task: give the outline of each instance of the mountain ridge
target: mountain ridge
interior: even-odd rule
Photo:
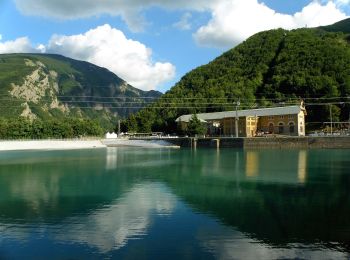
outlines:
[[[143,91],[134,87],[107,69],[88,62],[75,60],[58,54],[43,54],[22,53],[18,54],[0,54],[0,93],[2,97],[1,113],[3,118],[21,116],[32,120],[37,118],[44,119],[67,116],[97,119],[106,123],[110,122],[114,123],[118,118],[122,118],[136,111],[140,107],[145,106],[145,100],[141,97],[158,98],[163,94],[156,91]]]

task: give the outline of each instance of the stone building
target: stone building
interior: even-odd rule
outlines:
[[[300,105],[255,109],[207,113],[201,113],[196,115],[201,121],[207,125],[207,134],[213,136],[236,136],[235,130],[236,128],[236,119],[238,122],[238,137],[252,137],[267,134],[274,134],[296,136],[305,136],[305,117],[307,114],[303,103]],[[191,120],[192,114],[179,116],[176,120],[182,130],[186,130],[188,122]]]

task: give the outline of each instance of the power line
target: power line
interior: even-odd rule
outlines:
[[[161,103],[165,106],[170,105],[191,105],[191,107],[198,107],[198,105],[208,105],[208,108],[212,106],[235,106],[237,102],[198,102],[194,103],[188,102],[178,102],[175,101],[171,102],[165,102]],[[114,105],[118,103],[114,101],[106,101],[84,100],[75,100],[77,101],[69,100],[67,101],[61,100],[59,101],[63,106],[63,104],[70,103],[74,104],[77,103],[94,103],[107,105],[109,104]],[[307,106],[324,105],[340,105],[349,104],[350,101],[339,101],[335,102],[309,102],[303,103]],[[154,102],[127,101],[124,101],[119,104],[140,104],[140,106],[155,104]],[[21,100],[19,99],[0,99],[0,101],[9,101],[23,103],[27,103],[32,101]],[[241,105],[246,106],[260,106],[253,102],[241,102]],[[278,103],[274,103],[275,106],[288,105],[292,105],[284,102],[280,102]],[[52,100],[43,99],[39,101],[50,101]]]
[[[140,102],[149,103],[153,103],[158,101],[158,98],[154,101],[142,100],[148,98],[146,97],[108,97],[76,96],[70,96],[70,100],[66,100],[62,99],[57,101],[69,103],[78,102],[76,103],[83,102],[89,102],[110,103],[114,103],[118,101],[101,101],[97,99],[133,99],[136,101],[119,101],[125,103],[142,103]],[[249,102],[264,101],[277,101],[281,103],[295,102],[303,100],[311,100],[309,101],[316,100],[350,100],[350,97],[326,97],[324,98],[308,98],[304,99],[296,98],[285,98],[263,99],[241,99],[239,100]],[[217,101],[221,100],[224,101],[228,101],[232,100],[233,105],[237,100],[236,98],[163,98],[160,100],[174,100],[178,103],[180,103],[176,100],[202,100],[207,102],[206,104],[213,104],[207,101],[209,100]],[[16,98],[0,98],[0,101],[18,101],[31,102],[29,101]],[[44,101],[51,101],[53,97],[44,97],[37,100]],[[92,98],[88,100],[73,100],[73,98]],[[341,102],[347,102],[345,101],[338,101]],[[140,98],[141,100],[136,100]],[[63,97],[66,98],[68,97]]]
[[[251,98],[253,99],[238,97],[183,97],[169,97],[163,96],[157,97],[141,96],[137,97],[119,96],[113,96],[115,97],[107,96],[88,96],[90,95],[75,96],[73,95],[71,96],[58,95],[54,97],[61,98],[81,98],[104,99],[145,99],[156,100],[163,99],[161,100],[167,99],[171,99],[198,100],[232,100],[236,101],[238,98],[242,101],[258,101],[256,100],[265,101],[289,101],[310,100],[314,99],[321,100],[344,99],[350,99],[350,96],[324,97],[292,97],[268,98]],[[0,96],[4,96],[9,97],[9,95],[7,94],[0,94]],[[52,98],[49,96],[45,96],[43,97]]]
[[[204,104],[185,106],[177,106],[180,104],[171,104],[167,103],[162,106],[151,106],[148,108],[159,109],[164,109],[168,108],[175,109],[205,109],[222,108],[222,106],[230,107],[234,108],[236,104],[225,104],[227,105],[220,103],[216,104],[212,104],[209,106],[199,106]],[[121,105],[123,106],[104,106],[100,107],[86,106],[71,106],[70,109],[78,108],[81,109],[91,109],[95,110],[112,109],[138,109],[147,108],[147,106],[127,106]],[[309,106],[316,106],[335,105],[339,105],[339,103],[307,103],[304,105]],[[239,107],[246,108],[256,109],[263,108],[270,108],[265,106],[264,107],[260,106],[250,105],[241,104],[241,106]],[[14,105],[11,105],[7,106],[0,106],[0,108],[16,108],[21,107],[20,105],[16,106]],[[36,104],[32,104],[28,106],[31,107],[42,107],[42,105]],[[342,104],[350,104],[350,102],[342,102]],[[274,106],[269,106],[272,107],[277,107],[278,105],[279,104],[274,104]]]

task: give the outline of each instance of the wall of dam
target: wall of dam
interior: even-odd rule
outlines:
[[[350,137],[346,136],[325,136],[321,137],[267,137],[245,138],[233,138],[229,137],[225,138],[195,138],[191,137],[179,138],[170,138],[160,139],[181,147],[211,148],[231,148],[254,149],[274,148],[283,149],[303,148],[304,149],[320,148],[331,149],[350,149]],[[160,140],[158,138],[153,140]]]

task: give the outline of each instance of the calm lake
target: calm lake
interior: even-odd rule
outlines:
[[[0,259],[228,259],[348,259],[350,255],[350,150],[303,150],[169,149],[110,148],[93,150],[0,152]]]

